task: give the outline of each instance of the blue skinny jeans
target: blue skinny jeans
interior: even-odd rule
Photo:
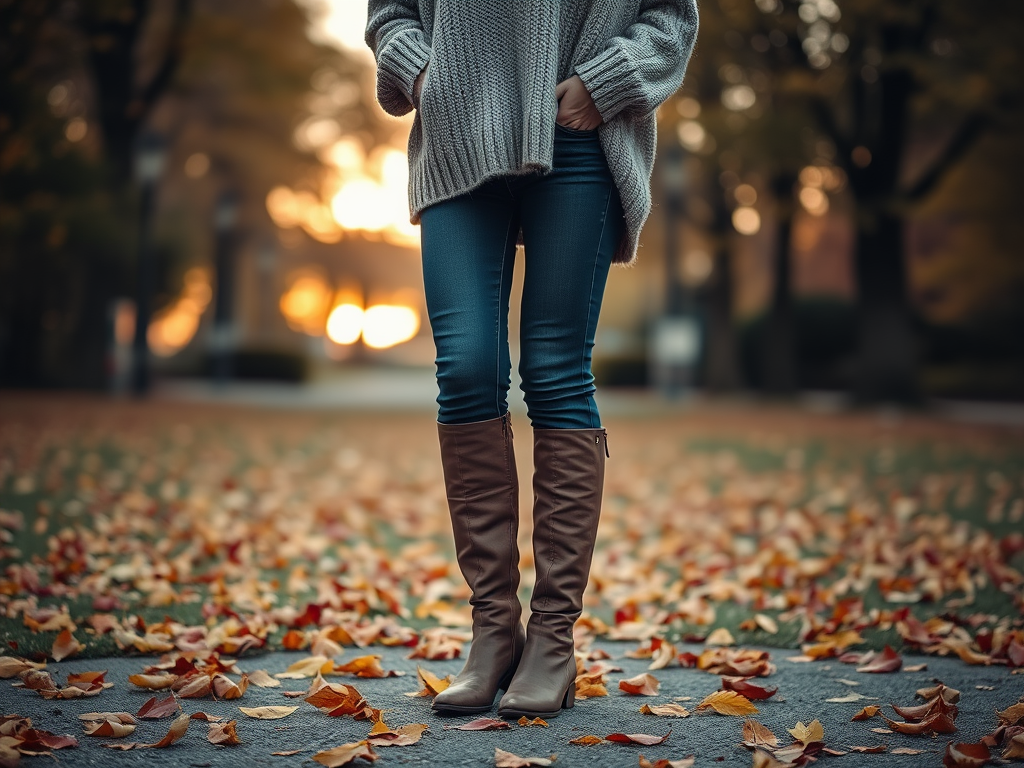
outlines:
[[[552,171],[546,174],[534,173],[494,177],[464,195],[429,206],[421,215],[422,262],[428,315],[436,348],[439,423],[460,424],[499,418],[506,413],[511,367],[508,338],[509,301],[518,232],[522,228],[525,257],[525,275],[521,310],[519,371],[530,420],[535,428],[559,429],[598,428],[602,426],[594,398],[591,354],[610,263],[624,226],[621,204],[596,131],[580,131],[556,125]]]

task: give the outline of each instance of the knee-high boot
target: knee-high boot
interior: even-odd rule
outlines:
[[[442,463],[459,567],[472,590],[473,638],[466,664],[449,687],[434,698],[432,708],[442,713],[467,714],[489,711],[497,692],[506,689],[520,659],[525,643],[525,633],[521,620],[522,608],[517,595],[519,583],[518,516],[518,482],[512,442],[511,420],[507,412],[503,417],[476,423],[452,425],[438,424]]]
[[[608,433],[600,429],[534,429],[534,522],[533,545],[537,578],[531,601],[532,614],[528,622],[526,647],[512,682],[500,702],[499,713],[505,717],[552,717],[574,704],[576,668],[572,628],[582,612],[582,598],[589,576],[601,506]]]

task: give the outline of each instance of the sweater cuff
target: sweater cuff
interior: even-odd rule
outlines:
[[[384,107],[392,106],[396,110],[388,109],[393,114],[404,114],[413,107],[413,87],[416,79],[426,65],[430,57],[431,49],[424,41],[421,32],[417,29],[397,34],[388,44],[378,59],[378,95]],[[401,104],[402,98],[407,104]]]
[[[633,67],[626,55],[619,47],[612,45],[590,60],[576,65],[575,72],[581,78],[604,121],[608,122],[621,111],[642,101],[642,92]]]

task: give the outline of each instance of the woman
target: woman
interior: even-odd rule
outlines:
[[[411,220],[420,224],[426,302],[436,350],[441,458],[460,569],[472,590],[473,640],[467,662],[450,687],[435,697],[432,708],[444,714],[489,711],[498,690],[505,690],[498,711],[504,717],[552,717],[573,705],[576,673],[572,632],[588,579],[600,511],[607,441],[594,401],[591,353],[609,265],[635,261],[639,232],[651,208],[649,182],[654,160],[657,109],[681,84],[697,31],[696,0],[370,0],[366,39],[377,60],[377,100],[396,117],[417,109],[409,140]],[[520,372],[534,438],[534,560],[537,577],[525,632],[518,597],[518,484],[507,403],[510,374],[507,320],[512,268],[517,243],[524,245],[526,265],[521,313]]]

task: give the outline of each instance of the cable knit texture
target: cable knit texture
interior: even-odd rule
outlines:
[[[650,181],[656,154],[656,108],[681,86],[698,28],[697,0],[370,0],[365,39],[377,59],[377,99],[386,112],[399,117],[414,109],[412,95],[415,78],[426,67],[419,105],[409,138],[409,194],[411,221],[418,224],[421,212],[430,205],[463,194],[494,176],[549,171],[552,165],[558,82],[578,74],[603,118],[598,135],[621,198],[626,226],[613,261],[631,265],[636,259],[639,233],[651,209]]]

